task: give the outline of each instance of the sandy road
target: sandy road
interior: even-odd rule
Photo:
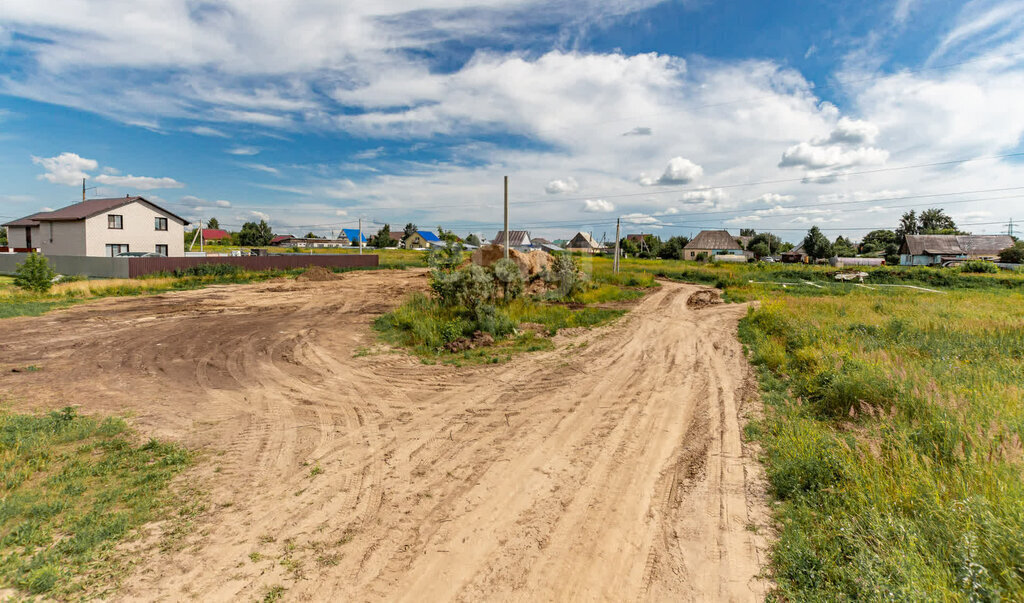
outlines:
[[[751,378],[734,331],[746,308],[727,304],[693,311],[685,302],[697,287],[666,283],[615,324],[559,340],[557,350],[520,356],[505,364],[465,368],[426,366],[403,353],[355,354],[362,346],[374,346],[371,319],[426,282],[422,271],[352,272],[339,281],[320,283],[277,282],[94,303],[38,317],[4,320],[0,388],[16,406],[49,408],[75,403],[85,412],[129,412],[145,434],[173,438],[209,454],[187,477],[210,491],[211,508],[179,552],[148,551],[117,596],[126,599],[252,600],[273,584],[285,586],[288,600],[702,600],[762,599],[765,585],[756,578],[764,555],[765,534],[749,528],[766,524],[759,470],[740,441],[740,414],[754,402]],[[39,372],[10,373],[10,366],[41,365]]]

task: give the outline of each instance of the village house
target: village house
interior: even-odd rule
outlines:
[[[43,255],[68,256],[111,257],[130,252],[145,252],[174,257],[184,257],[184,226],[189,222],[140,196],[120,198],[91,199],[52,211],[38,213],[4,224],[8,229],[9,245],[14,248],[38,249]]]
[[[530,237],[528,231],[518,230],[509,230],[509,234],[510,248],[522,251],[529,251],[532,247],[532,242]],[[491,244],[505,246],[505,232],[502,230],[492,239]]]
[[[230,244],[231,235],[227,231],[220,229],[208,229],[202,229],[201,236],[205,245],[226,244]]]
[[[340,237],[332,239],[315,237],[311,238],[290,236],[281,238],[277,237],[271,240],[271,245],[283,247],[294,247],[306,249],[321,248],[338,248],[351,246],[349,239],[342,233]]]
[[[684,260],[695,260],[702,257],[715,260],[715,256],[741,256],[745,262],[744,251],[737,237],[730,234],[725,230],[703,230],[684,247]]]
[[[404,245],[406,249],[424,249],[434,246],[443,245],[443,243],[437,235],[429,231],[416,231],[404,240]]]
[[[596,242],[589,234],[581,231],[576,234],[566,245],[566,251],[577,253],[595,254],[600,253],[602,249],[601,245]]]
[[[366,231],[360,232],[360,229],[356,228],[354,229],[343,229],[342,231],[344,235],[350,242],[351,246],[359,246],[357,242],[361,240],[363,247],[367,244],[368,239]]]
[[[900,250],[900,264],[907,266],[926,266],[943,265],[953,262],[973,259],[988,260],[997,260],[1000,252],[1012,246],[1015,240],[1008,235],[908,235]]]

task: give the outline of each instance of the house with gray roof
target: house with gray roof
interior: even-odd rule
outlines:
[[[744,256],[744,251],[738,237],[732,235],[725,230],[703,230],[684,247],[684,260],[695,260],[702,256],[711,259],[719,255],[729,255]]]
[[[900,250],[900,264],[910,266],[927,266],[942,265],[952,262],[973,259],[996,260],[1000,252],[1012,246],[1015,240],[1008,235],[908,235]]]

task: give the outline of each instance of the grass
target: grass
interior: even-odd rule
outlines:
[[[546,350],[552,347],[550,340],[532,331],[516,331],[517,326],[527,322],[541,325],[547,335],[553,335],[560,329],[578,327],[591,327],[606,323],[622,315],[625,311],[590,307],[572,307],[563,304],[547,303],[527,298],[519,298],[505,305],[497,306],[495,315],[488,319],[491,328],[484,329],[496,335],[494,345],[453,353],[445,351],[444,345],[461,337],[471,337],[480,326],[464,309],[444,306],[435,299],[421,293],[414,293],[398,308],[377,318],[373,326],[387,342],[395,345],[409,348],[427,363],[439,361],[454,363],[496,363],[508,359],[513,353]]]
[[[1024,424],[1024,293],[996,287],[990,290],[948,289],[945,295],[900,290],[870,291],[862,289],[842,295],[773,295],[742,322],[740,332],[759,371],[767,409],[766,418],[751,429],[766,451],[764,460],[773,493],[782,503],[777,515],[782,530],[771,560],[780,600],[898,599],[903,600],[1019,600],[1024,598],[1024,488],[1022,469]]]
[[[426,267],[427,251],[396,249],[392,248],[380,249],[367,247],[363,249],[363,254],[379,256],[379,268],[391,268],[402,269],[410,267]],[[315,255],[357,254],[359,250],[353,249],[325,248],[321,249],[306,249],[296,252],[288,247],[262,247],[272,253],[297,254],[310,254],[310,250]],[[207,245],[203,250],[209,253],[218,253],[227,254],[232,251],[244,249],[248,250],[253,248],[247,247],[224,245]]]
[[[39,416],[0,412],[0,571],[4,584],[26,594],[58,599],[99,597],[113,587],[130,561],[114,547],[147,521],[167,516],[176,505],[184,513],[188,506],[169,489],[169,481],[190,463],[192,457],[181,447],[152,440],[139,445],[122,419],[78,416],[71,407]]]

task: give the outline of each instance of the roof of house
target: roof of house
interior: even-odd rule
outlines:
[[[359,240],[360,233],[359,229],[343,229],[344,234],[349,240],[349,241],[354,243]],[[367,242],[366,232],[363,232],[362,237],[362,241],[363,243]]]
[[[293,235],[275,235],[271,240],[271,244],[275,244],[295,238]]]
[[[533,246],[537,246],[550,245],[551,241],[547,239],[540,237],[534,237],[530,239]]]
[[[567,248],[577,248],[587,247],[595,249],[600,248],[600,245],[587,233],[580,231],[566,244]]]
[[[221,229],[202,229],[202,236],[204,240],[217,240],[221,239],[230,238],[230,234],[226,231]]]
[[[32,220],[38,223],[44,221],[74,221],[86,219],[134,202],[144,203],[176,219],[180,220],[185,224],[189,224],[188,221],[140,196],[128,196],[121,198],[91,199],[67,206],[54,211],[36,213],[3,226],[30,226],[35,224],[27,223],[15,224],[27,220]]]
[[[40,224],[35,218],[50,212],[38,212],[7,223],[2,224],[2,226],[12,226],[16,227],[31,226],[36,226]]]
[[[426,241],[431,242],[440,242],[441,240],[437,235],[430,231],[417,231]]]
[[[520,230],[509,230],[509,236],[510,246],[514,247],[527,245],[530,239],[528,231]],[[498,245],[504,245],[505,241],[504,230],[498,231],[497,235],[492,239],[491,244]]]
[[[642,234],[627,234],[625,239],[632,241],[639,242],[644,239],[646,235]]]
[[[1013,238],[1008,235],[907,235],[903,249],[911,255],[996,255],[1014,244]]]
[[[724,230],[703,230],[696,236],[684,247],[685,249],[708,250],[742,250],[735,237]]]
[[[404,237],[404,231],[389,231],[389,237],[393,240],[398,241],[402,241]]]

